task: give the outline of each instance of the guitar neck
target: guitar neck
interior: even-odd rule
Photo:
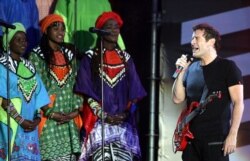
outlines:
[[[179,125],[178,123],[178,131],[181,131],[184,127],[184,126],[190,122],[200,111],[200,110],[201,109],[197,108],[194,110],[189,114],[185,117],[183,119]]]
[[[199,114],[202,109],[204,109],[204,107],[208,104],[209,100],[210,99],[206,99],[205,101],[200,103],[198,107],[196,108],[190,113],[185,117],[183,119],[179,125],[178,126],[178,131],[181,131],[184,127],[184,126],[190,122],[195,116]]]

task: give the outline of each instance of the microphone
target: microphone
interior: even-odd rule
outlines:
[[[95,33],[103,36],[106,35],[111,35],[111,32],[105,30],[94,28],[96,27],[90,27],[89,30],[89,32]]]
[[[176,79],[181,72],[182,72],[183,68],[182,66],[178,66],[176,70],[172,76],[172,78]],[[191,57],[189,54],[186,54],[187,58],[187,62],[192,61],[193,61],[192,55]]]
[[[15,25],[9,24],[8,23],[3,21],[3,20],[0,19],[0,26],[4,26],[6,28],[15,29],[17,27]]]
[[[172,78],[176,79],[180,73],[183,69],[183,67],[182,66],[178,66],[176,70],[172,76]]]

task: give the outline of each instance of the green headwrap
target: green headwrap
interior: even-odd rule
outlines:
[[[7,29],[3,28],[3,34],[4,32],[3,37],[3,46],[5,50],[7,49],[6,46],[6,41],[8,40],[7,44],[9,44],[9,43],[17,32],[20,31],[27,33],[26,32],[26,31],[24,27],[21,23],[19,23],[17,22],[12,24],[17,27],[14,29],[8,29],[9,33],[8,32],[8,36],[7,38],[6,30]]]

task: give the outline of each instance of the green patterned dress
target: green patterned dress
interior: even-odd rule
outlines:
[[[48,91],[49,95],[57,95],[52,108],[52,112],[59,112],[68,113],[73,111],[79,108],[82,104],[82,99],[79,95],[73,94],[73,87],[75,80],[77,69],[77,61],[73,53],[70,49],[65,48],[61,48],[61,53],[66,55],[69,61],[67,66],[70,66],[70,69],[62,75],[58,76],[56,72],[53,72],[50,68],[48,69],[45,63],[44,56],[41,50],[40,46],[36,47],[30,55],[29,59],[32,61],[41,77]],[[42,160],[56,160],[56,158],[62,158],[66,156],[80,152],[80,146],[79,131],[73,119],[68,123],[57,125],[57,122],[51,119],[47,119],[45,124],[40,135],[40,145]],[[56,69],[60,70],[64,66],[58,66]]]

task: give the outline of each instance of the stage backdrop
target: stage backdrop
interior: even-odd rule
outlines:
[[[162,3],[163,14],[162,19],[161,47],[160,51],[161,57],[161,71],[160,96],[159,119],[159,126],[160,132],[158,156],[158,161],[181,161],[181,153],[174,154],[172,150],[172,139],[177,119],[181,110],[186,105],[175,106],[171,100],[171,88],[173,81],[171,77],[175,69],[175,65],[174,64],[177,58],[183,54],[191,52],[190,43],[192,32],[192,26],[197,24],[206,22],[218,29],[222,36],[222,49],[218,54],[223,57],[235,61],[241,70],[244,77],[244,98],[245,108],[238,136],[237,148],[236,152],[230,155],[231,161],[249,161],[250,155],[250,75],[250,69],[249,65],[250,61],[250,1],[248,0],[237,1],[233,0],[222,1],[212,0],[190,0],[192,1],[179,0],[171,1],[163,0]]]

